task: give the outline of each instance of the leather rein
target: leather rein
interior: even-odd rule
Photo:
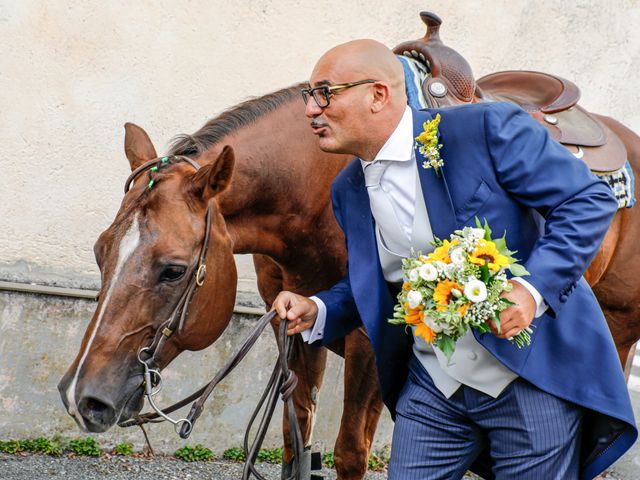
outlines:
[[[141,426],[146,423],[157,423],[167,421],[173,425],[181,438],[186,439],[190,436],[196,421],[203,411],[204,404],[214,389],[240,362],[256,342],[262,332],[276,315],[275,311],[269,312],[261,317],[251,332],[236,349],[231,356],[210,382],[182,400],[164,409],[158,407],[152,398],[162,390],[162,378],[155,362],[164,346],[175,332],[180,332],[184,326],[192,298],[197,288],[203,285],[206,274],[206,260],[211,232],[212,212],[209,204],[205,219],[205,234],[196,265],[192,269],[191,278],[170,316],[158,329],[151,344],[139,350],[137,357],[144,369],[143,378],[144,394],[154,411],[140,415],[118,424],[122,427]],[[292,475],[283,480],[301,480],[300,461],[303,455],[304,445],[292,398],[293,392],[298,382],[297,376],[288,366],[293,344],[293,338],[287,335],[287,321],[281,321],[278,336],[279,356],[268,383],[249,422],[244,437],[245,462],[242,479],[248,480],[252,474],[259,480],[267,480],[254,469],[256,460],[277,403],[278,393],[287,406],[290,438],[294,457]],[[149,178],[147,188],[152,189],[156,182],[152,174],[175,162],[185,161],[198,170],[202,167],[187,156],[166,156],[147,161],[132,171],[125,184],[125,195],[129,190],[132,182],[143,172],[148,170]],[[186,405],[195,400],[187,417],[175,420],[168,415]],[[249,446],[250,433],[254,423],[264,406],[264,411],[251,446]]]

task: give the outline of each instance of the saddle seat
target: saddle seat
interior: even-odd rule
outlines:
[[[517,104],[530,113],[540,111],[545,114],[551,114],[566,110],[576,105],[580,97],[580,90],[573,82],[554,75],[533,71],[502,71],[487,75],[477,80],[476,96],[484,100],[488,94],[491,100],[507,101]]]
[[[502,101],[516,104],[526,111],[550,132],[552,138],[561,143],[578,158],[583,160],[596,173],[613,172],[623,167],[627,159],[627,152],[621,140],[593,115],[578,105],[580,90],[573,82],[554,75],[532,71],[505,71],[489,74],[476,81],[469,63],[457,52],[443,43],[440,38],[439,31],[442,20],[432,12],[421,12],[420,17],[428,28],[423,38],[402,43],[393,49],[394,53],[412,58],[426,66],[428,73],[421,86],[427,105],[434,108],[488,101]]]

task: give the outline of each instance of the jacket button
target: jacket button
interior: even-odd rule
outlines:
[[[564,303],[568,300],[568,296],[565,294],[561,294],[559,298],[560,302]]]
[[[469,351],[467,355],[469,360],[475,361],[476,360],[478,356],[474,351]]]

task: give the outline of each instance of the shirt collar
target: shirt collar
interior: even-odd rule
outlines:
[[[412,159],[414,143],[413,134],[413,126],[412,111],[408,104],[399,123],[394,131],[380,150],[372,162],[381,160],[392,161],[407,161]],[[368,163],[372,163],[360,159],[363,170]]]

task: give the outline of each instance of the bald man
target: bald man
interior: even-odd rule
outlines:
[[[407,107],[402,65],[385,46],[372,40],[358,40],[332,48],[317,63],[310,77],[310,88],[302,91],[312,128],[323,151],[352,154],[357,157],[333,182],[331,195],[335,216],[345,235],[348,252],[348,275],[329,290],[308,298],[282,291],[273,304],[280,317],[289,320],[289,335],[301,333],[306,342],[325,345],[363,324],[373,345],[383,399],[395,421],[389,479],[460,479],[469,467],[486,478],[513,479],[592,478],[614,462],[636,440],[637,432],[622,370],[602,313],[582,274],[596,253],[618,206],[609,188],[524,112],[513,105],[496,103],[420,111]],[[531,276],[511,281],[513,289],[505,296],[515,304],[501,313],[501,330],[481,336],[474,332],[460,339],[450,362],[439,350],[388,322],[402,281],[402,259],[414,251],[431,252],[434,235],[444,240],[455,230],[472,224],[475,217],[486,218],[495,233],[506,231],[510,248],[516,250]],[[423,168],[424,159],[414,143],[425,123],[439,113],[442,168]],[[531,325],[535,326],[532,345],[520,350],[506,340]],[[544,231],[539,231],[540,215],[544,220]]]

